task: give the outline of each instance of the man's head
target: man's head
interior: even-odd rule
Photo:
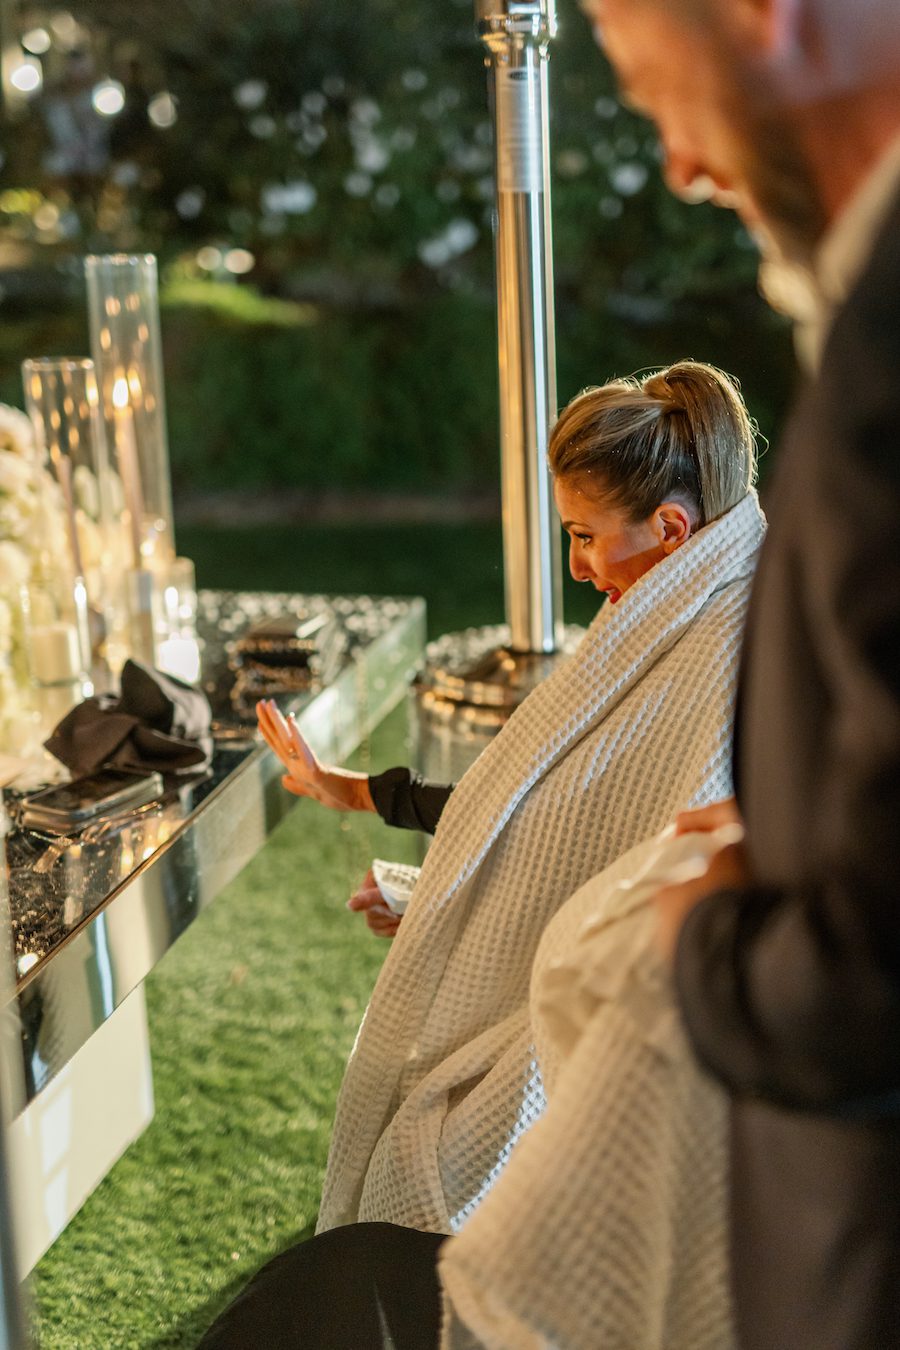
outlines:
[[[687,197],[709,196],[738,210],[768,256],[808,267],[819,239],[900,128],[900,4],[895,0],[582,0],[619,78],[626,98],[658,125],[666,156],[666,176],[674,191]]]

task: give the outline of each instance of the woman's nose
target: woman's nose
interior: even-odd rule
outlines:
[[[591,574],[590,569],[586,566],[582,555],[580,554],[577,541],[571,540],[569,548],[569,562],[570,574],[576,582],[580,582],[588,580]]]

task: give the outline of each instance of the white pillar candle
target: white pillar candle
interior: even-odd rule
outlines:
[[[195,638],[174,636],[166,639],[158,645],[157,665],[159,669],[190,684],[196,684],[200,677],[200,656],[198,642]]]
[[[77,680],[83,673],[78,633],[75,624],[59,621],[31,627],[29,634],[29,648],[31,672],[34,679],[43,684],[57,684]]]

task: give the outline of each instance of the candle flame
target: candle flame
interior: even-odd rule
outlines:
[[[119,377],[114,383],[112,394],[112,399],[113,403],[116,408],[123,408],[127,406],[129,401],[128,386],[127,380],[123,377]]]

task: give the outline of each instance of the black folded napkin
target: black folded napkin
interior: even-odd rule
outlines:
[[[212,755],[211,711],[204,693],[171,676],[136,661],[127,660],[122,670],[119,696],[107,694],[87,698],[63,717],[44,746],[76,776],[92,773],[103,765],[176,773],[208,765]]]

